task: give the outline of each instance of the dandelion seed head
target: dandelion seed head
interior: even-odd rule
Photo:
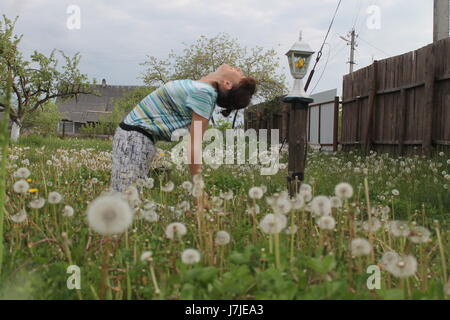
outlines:
[[[42,208],[45,204],[45,199],[41,197],[36,199],[35,199],[31,201],[30,202],[28,206],[33,209],[38,209]]]
[[[27,179],[31,174],[30,170],[24,167],[17,169],[15,173],[14,172],[14,177],[23,179]]]
[[[356,238],[352,240],[351,245],[351,252],[354,257],[365,256],[369,255],[372,251],[372,247],[370,243],[366,239],[362,238]]]
[[[101,196],[95,199],[88,205],[87,212],[87,217],[89,225],[94,231],[102,235],[122,234],[131,225],[133,218],[133,213],[128,203],[121,198],[113,195],[108,195],[106,196]]]
[[[51,204],[57,204],[61,202],[62,200],[62,195],[59,193],[55,191],[51,192],[50,192],[48,196],[48,202]]]
[[[172,240],[178,238],[176,237],[181,237],[185,235],[187,233],[187,229],[185,225],[183,223],[175,222],[173,223],[172,223],[167,226],[165,231],[166,237]]]
[[[24,193],[28,192],[29,188],[29,183],[24,180],[19,180],[15,182],[13,186],[13,190],[17,193]]]
[[[340,198],[344,200],[346,199],[350,199],[353,195],[353,188],[349,183],[343,182],[336,185],[335,190],[335,195]]]
[[[25,209],[23,209],[16,213],[16,214],[11,216],[11,220],[16,223],[20,223],[26,221],[27,219],[27,213]]]
[[[248,193],[250,198],[253,199],[261,199],[263,195],[263,190],[259,187],[253,187],[249,189],[249,193]]]
[[[400,256],[396,259],[392,260],[392,262],[391,263],[386,265],[386,270],[392,274],[394,276],[398,278],[406,278],[412,276],[416,273],[417,269],[417,262],[416,258],[411,255],[407,255],[409,256]]]
[[[192,264],[197,263],[200,261],[201,257],[200,253],[198,250],[194,249],[187,249],[183,251],[181,257],[182,263],[187,264]]]
[[[317,217],[318,217],[331,214],[331,203],[328,197],[324,196],[315,196],[311,203],[311,207],[313,214]]]
[[[334,196],[330,198],[331,206],[333,208],[338,208],[342,207],[342,202],[341,198],[337,197],[338,196]]]
[[[421,226],[415,226],[410,229],[409,238],[409,240],[414,243],[425,243],[430,241],[430,237],[431,235],[430,231],[426,228]]]
[[[321,216],[317,221],[317,225],[318,225],[320,229],[327,230],[333,230],[335,227],[336,223],[335,219],[331,216]]]
[[[389,222],[388,227],[389,232],[395,237],[406,237],[410,234],[410,230],[407,222],[403,221],[401,221],[395,220],[397,221],[393,221]]]
[[[69,205],[65,205],[65,207],[64,207],[62,215],[66,217],[72,217],[74,215],[74,211],[73,207],[72,207]]]
[[[164,192],[168,192],[168,193],[173,191],[175,186],[173,182],[171,181],[170,181],[166,183],[166,185],[161,187],[161,190]]]
[[[285,228],[287,224],[287,217],[281,214],[267,214],[261,221],[259,226],[261,230],[265,233],[270,234],[275,234],[279,233]]]
[[[229,233],[223,230],[216,232],[215,240],[215,244],[218,245],[227,245],[230,241],[231,237],[230,237]]]

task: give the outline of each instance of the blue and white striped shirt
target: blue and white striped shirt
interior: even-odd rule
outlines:
[[[186,128],[191,124],[193,111],[204,118],[210,119],[217,100],[217,90],[211,85],[207,83],[189,79],[169,81],[148,95],[140,102],[136,106],[125,118],[123,122],[128,125],[138,126],[150,132],[156,139],[161,140],[170,141],[172,132],[181,128]]]

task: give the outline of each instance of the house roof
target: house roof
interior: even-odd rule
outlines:
[[[98,122],[100,115],[109,114],[112,112],[114,105],[114,100],[123,97],[125,93],[126,93],[140,86],[127,86],[107,85],[104,83],[102,84],[92,86],[93,91],[98,93],[100,95],[90,94],[81,94],[76,98],[66,100],[62,100],[58,97],[56,101],[64,120],[83,123],[90,122]]]

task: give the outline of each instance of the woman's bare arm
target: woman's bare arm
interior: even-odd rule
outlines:
[[[190,128],[190,132],[191,142],[188,146],[188,152],[190,172],[192,176],[193,176],[201,171],[202,153],[202,141],[204,133],[208,126],[209,120],[193,112],[192,117],[192,122]]]

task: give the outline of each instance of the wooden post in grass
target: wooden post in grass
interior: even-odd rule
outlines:
[[[289,122],[289,143],[288,178],[287,176],[289,193],[292,196],[299,191],[300,185],[304,179],[305,166],[306,162],[307,144],[307,130],[308,108],[309,104],[314,100],[310,98],[300,97],[291,98],[290,99],[282,101],[291,103],[291,108]]]

